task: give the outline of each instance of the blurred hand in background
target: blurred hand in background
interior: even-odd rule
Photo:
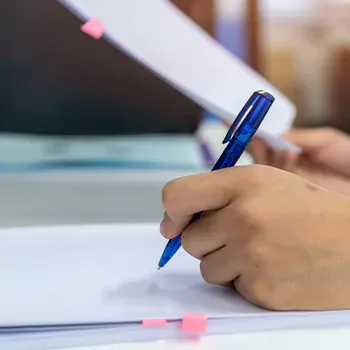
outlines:
[[[350,136],[338,130],[331,128],[318,128],[314,129],[294,129],[283,137],[298,146],[303,150],[301,154],[297,154],[289,152],[277,152],[270,149],[260,139],[256,138],[252,141],[249,147],[249,151],[253,158],[255,163],[268,165],[294,173],[320,186],[339,193],[350,195]]]

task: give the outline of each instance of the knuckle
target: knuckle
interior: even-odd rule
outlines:
[[[235,222],[238,222],[240,227],[244,227],[245,231],[251,235],[260,232],[265,226],[265,218],[259,214],[259,210],[255,210],[254,207],[257,207],[251,202],[247,201],[247,203],[242,203],[233,213]]]
[[[264,184],[264,179],[266,178],[266,174],[269,170],[269,167],[265,165],[259,164],[255,164],[250,166],[250,170],[247,174],[247,178],[246,181],[248,182],[250,187],[259,188],[263,186]]]
[[[270,265],[269,260],[270,256],[270,252],[268,248],[262,239],[253,238],[246,244],[241,248],[241,253],[242,259],[246,264],[251,274],[259,276],[262,276],[270,270]]]
[[[259,244],[257,239],[253,237],[249,237],[249,239],[247,243],[242,247],[242,255],[244,256],[245,260],[250,262],[256,264],[261,261],[260,260],[260,251]]]

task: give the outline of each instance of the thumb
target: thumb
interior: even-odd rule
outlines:
[[[202,174],[189,176],[174,180],[169,183],[163,188],[162,197],[162,201],[166,211],[161,227],[161,233],[167,238],[173,238],[179,234],[190,224],[192,216],[198,212],[219,210],[230,204],[233,200],[238,198],[243,195],[248,182],[247,177],[250,172],[248,167],[238,167],[236,168],[230,168]]]
[[[293,130],[285,136],[285,139],[297,145],[302,148],[304,154],[309,156],[314,161],[327,167],[337,171],[347,176],[350,176],[350,164],[348,155],[350,150],[350,140],[348,136],[342,132],[332,128],[319,128],[317,129],[297,129]]]
[[[166,212],[165,211],[163,219],[160,225],[160,233],[166,238],[170,239],[174,238],[180,234],[187,226],[190,222],[192,215],[185,215],[181,217],[181,219],[176,220],[170,217],[168,213]]]
[[[312,155],[319,152],[329,148],[332,144],[335,132],[331,129],[327,128],[319,128],[317,129],[294,129],[285,135],[285,139],[294,144],[300,147],[303,151],[305,153]]]

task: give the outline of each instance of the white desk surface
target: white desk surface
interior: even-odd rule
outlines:
[[[264,350],[309,350],[313,349],[322,350],[345,350],[350,348],[350,325],[349,328],[322,329],[267,332],[236,334],[228,336],[204,337],[198,341],[188,342],[181,342],[177,341],[169,342],[160,341],[155,343],[135,343],[111,345],[107,346],[89,347],[69,349],[59,349],[62,350],[159,350],[165,349],[170,350],[211,350],[215,349],[222,350],[251,350],[255,349]]]

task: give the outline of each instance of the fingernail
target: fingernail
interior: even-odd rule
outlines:
[[[165,235],[165,224],[163,219],[160,224],[160,232],[164,237]]]
[[[252,142],[254,142],[254,144],[259,146],[264,145],[263,139],[262,141],[258,136],[257,136],[253,138]]]
[[[169,233],[168,226],[165,221],[166,220],[162,220],[161,224],[160,225],[160,232],[165,238],[169,238]]]
[[[254,139],[250,142],[249,147],[256,148],[259,144],[260,143],[256,140],[258,139]]]
[[[287,157],[291,160],[296,160],[298,158],[298,154],[297,154],[293,152],[289,151],[288,153],[287,151]]]

